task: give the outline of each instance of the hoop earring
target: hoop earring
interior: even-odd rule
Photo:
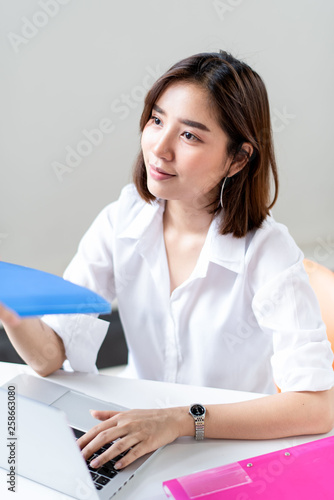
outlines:
[[[226,181],[229,178],[226,176],[223,181],[220,193],[220,204],[222,210],[223,208],[223,193]]]

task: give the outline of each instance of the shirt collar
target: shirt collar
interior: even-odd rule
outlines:
[[[237,273],[242,273],[244,269],[246,242],[246,237],[238,238],[235,237],[231,234],[221,235],[219,232],[219,219],[215,218],[212,223],[209,230],[208,236],[210,240],[208,259],[212,262],[217,264]]]
[[[197,276],[205,276],[209,261],[238,273],[242,273],[244,269],[245,250],[246,246],[245,244],[246,238],[236,238],[232,234],[222,235],[219,232],[219,219],[214,218],[210,226],[197,266]],[[155,238],[161,235],[162,227],[162,218],[165,206],[165,200],[156,199],[153,203],[144,203],[142,208],[126,229],[118,235],[118,238],[128,238],[137,240],[137,249],[144,253],[147,248],[152,252],[154,247]]]
[[[157,199],[152,203],[144,202],[141,209],[134,218],[128,226],[118,235],[118,238],[126,238],[140,240],[144,236],[146,232],[151,233],[152,224],[155,226],[160,223],[164,211],[165,203],[163,200]]]

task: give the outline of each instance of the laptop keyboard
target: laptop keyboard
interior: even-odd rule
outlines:
[[[107,462],[98,468],[94,468],[90,466],[90,462],[107,450],[113,443],[107,443],[94,453],[86,462],[96,489],[100,490],[106,485],[117,475],[119,471],[115,470],[114,467],[115,463],[123,457],[127,452],[122,453],[113,459]],[[72,427],[72,429],[75,435],[76,439],[80,438],[85,433],[81,431]]]

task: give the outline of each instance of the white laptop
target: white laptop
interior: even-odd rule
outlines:
[[[127,408],[99,400],[50,381],[22,373],[0,388],[0,467],[12,473],[18,474],[78,499],[108,499],[114,496],[133,476],[140,467],[151,457],[152,453],[144,456],[120,471],[115,471],[112,461],[98,469],[89,469],[89,464],[83,459],[75,438],[98,423],[89,413],[89,409],[112,410],[123,410]],[[9,398],[8,387],[13,385],[17,394],[15,398],[15,431],[13,436],[13,426],[9,425],[8,410],[14,407],[7,402],[13,401],[13,397]]]

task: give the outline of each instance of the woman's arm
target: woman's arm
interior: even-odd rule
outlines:
[[[282,393],[244,402],[218,405],[208,405],[205,420],[205,437],[210,438],[233,439],[270,439],[298,435],[327,433],[334,427],[334,389],[326,391],[316,392],[298,392]],[[87,459],[105,443],[120,439],[95,461],[90,464],[94,467],[98,467],[107,461],[112,459],[131,448],[129,452],[116,463],[116,468],[123,468],[141,456],[173,441],[177,438],[183,436],[194,436],[195,432],[194,421],[187,406],[163,409],[151,410],[132,410],[125,412],[112,412],[98,411],[92,412],[93,417],[103,421],[79,439],[78,443],[82,450],[84,458]]]
[[[330,431],[334,425],[334,389],[326,391],[316,392],[288,392],[269,396],[249,401],[224,405],[209,406],[207,412],[206,425],[206,437],[215,438],[244,439],[270,439],[298,435],[326,433]]]
[[[14,347],[23,360],[35,370],[40,376],[46,376],[50,374],[61,367],[66,358],[64,346],[60,337],[47,325],[41,320],[37,318],[22,319],[13,312],[0,304],[0,319],[9,338]]]

